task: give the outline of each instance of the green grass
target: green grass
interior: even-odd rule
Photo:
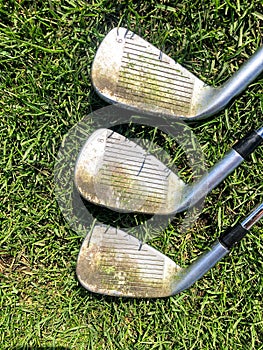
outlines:
[[[262,44],[263,26],[263,14],[262,1],[206,0],[202,2],[192,1],[163,1],[130,2],[97,0],[91,1],[0,1],[0,140],[1,144],[0,161],[1,210],[0,257],[1,288],[0,293],[0,349],[177,349],[263,349],[262,296],[263,292],[262,271],[262,223],[255,226],[244,241],[235,250],[189,290],[171,298],[156,300],[116,299],[92,294],[80,287],[75,275],[76,258],[83,238],[70,229],[64,219],[55,198],[53,173],[56,157],[64,135],[79,121],[92,111],[105,105],[91,87],[90,69],[98,45],[109,30],[118,25],[127,26],[161,49],[209,84],[221,84]],[[229,225],[234,224],[262,199],[263,182],[262,151],[261,147],[254,154],[251,160],[239,168],[207,197],[203,211],[194,227],[183,233],[180,240],[176,234],[176,226],[171,227],[154,243],[172,258],[189,262]],[[245,134],[248,129],[259,127],[262,121],[263,105],[262,76],[216,117],[192,126],[210,166],[233,145],[234,141]],[[181,253],[176,256],[176,246],[181,248]]]

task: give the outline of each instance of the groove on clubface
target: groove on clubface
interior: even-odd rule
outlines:
[[[153,297],[167,296],[171,294],[171,283],[174,277],[177,273],[180,267],[164,255],[148,245],[142,243],[136,238],[120,230],[102,225],[94,226],[91,235],[86,237],[83,243],[79,254],[77,266],[77,275],[82,285],[89,290],[95,292],[104,294],[120,296]]]
[[[156,50],[151,50],[145,45],[137,44],[133,38],[126,37],[124,47],[116,92],[116,96],[123,98],[127,98],[135,103],[158,104],[158,106],[167,110],[174,110],[178,113],[188,114],[189,113],[194,86],[191,77],[186,75],[180,70],[171,65],[168,59],[163,59],[163,55],[160,55],[160,51]]]

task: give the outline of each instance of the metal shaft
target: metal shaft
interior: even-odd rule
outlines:
[[[257,222],[263,217],[263,204],[262,202],[257,208],[253,210],[249,216],[244,219],[245,220],[241,222],[241,224],[244,228],[248,230]]]
[[[242,163],[245,159],[238,153],[232,149],[214,166],[208,171],[208,173],[192,186],[189,186],[184,201],[177,210],[178,212],[183,211],[195,205],[199,201],[203,198],[209,193]]]
[[[262,72],[263,68],[263,45],[232,75],[223,85],[214,91],[214,94],[211,100],[211,104],[202,112],[201,111],[200,118],[203,114],[207,117],[212,115],[216,113],[227,105],[232,98],[238,95],[254,80]]]
[[[174,282],[173,290],[173,294],[178,293],[188,288],[199,279],[208,271],[219,261],[226,255],[231,251],[218,239],[213,245],[209,251],[202,254],[187,268],[182,270],[178,275]],[[248,231],[251,227],[263,217],[263,203],[262,203],[252,211],[250,215],[247,216],[241,224],[244,229]],[[236,226],[228,232],[229,235],[235,234],[239,235],[239,233],[235,230],[237,226]],[[245,235],[244,233],[241,237],[243,238]]]
[[[183,270],[178,274],[178,278],[174,281],[173,294],[176,294],[188,288],[199,279],[215,265],[219,261],[229,252],[227,248],[222,245],[218,240],[208,252],[204,253],[197,258],[189,267]]]

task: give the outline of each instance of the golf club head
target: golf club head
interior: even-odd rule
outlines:
[[[190,287],[215,265],[219,261],[227,255],[232,248],[244,238],[254,224],[256,224],[263,216],[263,204],[261,203],[241,222],[227,229],[211,247],[211,248],[200,255],[186,268],[182,268],[170,259],[158,251],[129,234],[119,229],[102,225],[96,225],[86,237],[83,242],[78,256],[76,272],[79,280],[83,287],[90,291],[106,295],[122,297],[150,298],[165,297],[177,294]]]
[[[175,203],[181,203],[184,192],[185,184],[180,178],[155,157],[147,152],[144,148],[120,134],[109,129],[98,129],[90,136],[82,149],[76,162],[74,179],[76,187],[82,197],[91,202],[121,212],[135,212],[157,214],[169,214],[175,210]]]
[[[76,270],[77,276],[82,286],[89,291],[106,295],[122,297],[150,298],[165,297],[172,294],[175,280],[181,269],[177,264],[160,252],[123,231],[115,228],[102,225],[96,225],[91,232],[83,241],[78,257]]]
[[[91,73],[92,81],[97,93],[105,100],[110,103],[116,103],[142,111],[172,116],[186,119],[197,116],[209,102],[211,96],[216,89],[207,85],[186,69],[155,47],[134,33],[124,28],[115,28],[109,32],[100,45],[95,56]]]
[[[109,103],[116,103],[131,109],[168,116],[185,120],[201,120],[216,114],[225,107],[233,98],[239,94],[263,72],[263,45],[223,84],[215,88],[207,85],[186,69],[155,47],[134,33],[125,28],[114,28],[106,36],[99,47],[94,60],[91,73],[93,85],[98,94]]]

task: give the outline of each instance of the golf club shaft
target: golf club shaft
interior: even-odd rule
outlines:
[[[178,293],[188,288],[199,279],[208,271],[219,261],[226,255],[229,253],[230,249],[242,239],[253,225],[260,220],[263,216],[263,203],[262,203],[252,211],[252,213],[241,223],[236,225],[228,230],[214,243],[209,251],[200,255],[195,262],[182,272],[181,278],[177,279],[181,282],[175,284],[174,294]]]
[[[177,212],[181,212],[193,206],[202,199],[209,193],[231,173],[262,143],[263,139],[263,126],[260,129],[249,134],[244,138],[237,143],[224,157],[221,161],[220,161],[208,171],[207,175],[203,176],[198,182],[191,187],[187,194],[183,203],[177,210]]]
[[[223,108],[229,103],[232,98],[240,94],[251,82],[255,80],[258,75],[263,71],[263,45],[234,73],[232,77],[231,77],[219,88],[220,92],[215,94],[211,104],[208,109],[203,112],[200,116],[204,113],[206,117],[212,115],[216,113]]]
[[[233,96],[237,95],[245,89],[263,70],[263,46],[261,46],[239,69],[234,73],[232,77],[228,79],[226,83],[222,87],[226,94]]]
[[[256,209],[252,211],[250,215],[244,219],[244,220],[241,224],[244,228],[248,230],[256,223],[262,218],[263,214],[263,203],[256,208]]]
[[[263,214],[263,203],[262,203],[252,211],[250,215],[245,218],[241,223],[239,223],[229,230],[227,230],[224,234],[220,236],[219,241],[222,245],[223,245],[229,250],[241,240],[247,233],[252,226],[262,218]]]

